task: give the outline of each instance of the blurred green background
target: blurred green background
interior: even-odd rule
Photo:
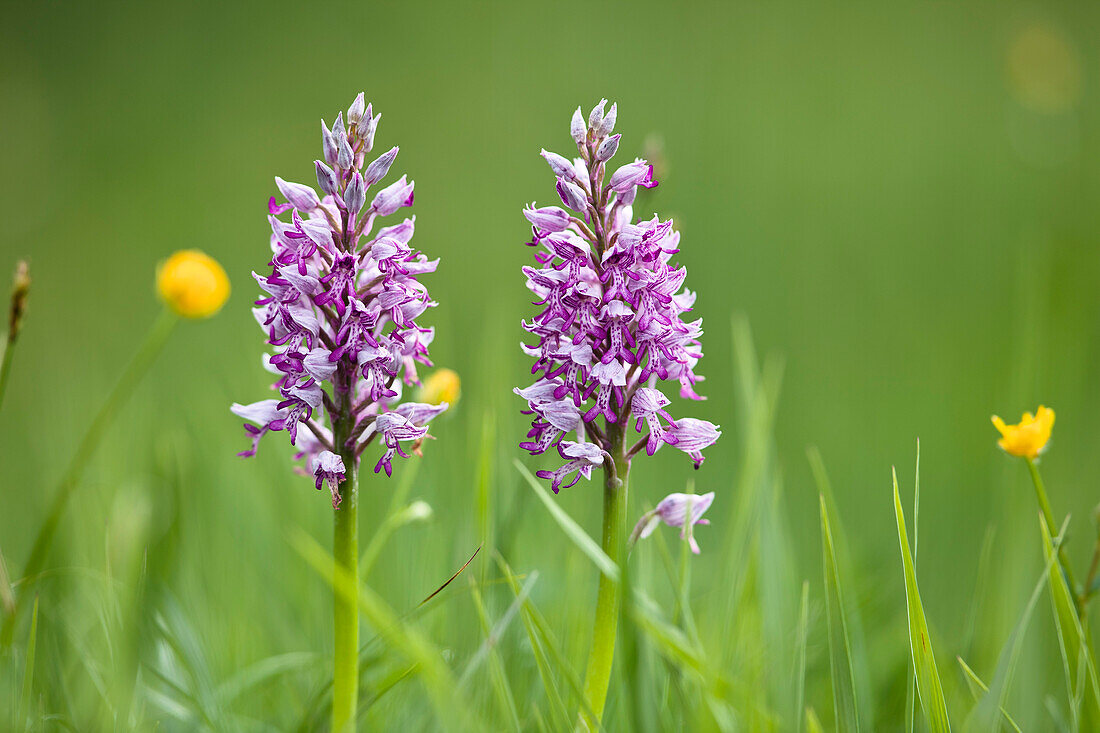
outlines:
[[[248,273],[267,258],[266,204],[276,175],[310,184],[319,147],[318,118],[332,119],[362,89],[383,116],[377,144],[402,146],[396,167],[416,180],[417,246],[443,262],[428,284],[435,299],[433,360],[462,374],[463,398],[455,414],[439,421],[412,489],[436,510],[431,526],[404,529],[385,551],[370,583],[399,610],[415,604],[465,561],[480,541],[475,481],[487,416],[495,430],[491,464],[495,535],[508,538],[511,565],[543,573],[534,595],[548,604],[576,572],[593,575],[569,613],[584,615],[595,576],[521,484],[511,459],[542,467],[517,447],[526,426],[511,388],[530,382],[518,320],[533,313],[519,268],[530,260],[523,204],[552,202],[555,191],[539,148],[570,153],[569,114],[606,97],[618,103],[623,156],[656,152],[661,183],[644,207],[675,218],[683,236],[681,255],[705,325],[704,403],[671,408],[728,428],[697,474],[681,454],[664,450],[634,473],[632,517],[693,478],[697,490],[718,492],[695,568],[696,605],[723,602],[720,555],[741,464],[730,317],[747,315],[760,353],[781,356],[785,371],[775,424],[783,513],[795,539],[795,569],[820,598],[819,508],[805,449],[821,448],[863,578],[858,602],[902,632],[905,610],[888,476],[895,463],[909,492],[917,437],[923,454],[919,578],[947,669],[968,638],[982,536],[995,525],[990,572],[1002,593],[984,615],[986,672],[1042,565],[1033,498],[1023,467],[996,450],[990,414],[1016,419],[1042,401],[1059,414],[1044,471],[1057,516],[1073,513],[1070,554],[1082,568],[1091,554],[1091,512],[1100,498],[1100,85],[1100,5],[1093,3],[540,3],[7,3],[0,33],[0,198],[4,205],[0,267],[29,256],[34,280],[29,314],[0,421],[0,548],[16,576],[59,477],[88,421],[157,316],[153,268],[174,249],[198,247],[224,263],[235,289],[222,314],[207,322],[183,324],[108,436],[65,519],[51,565],[67,577],[102,569],[130,523],[148,520],[150,573],[176,596],[221,671],[265,655],[330,645],[328,589],[286,543],[288,530],[301,525],[328,545],[330,503],[291,469],[284,438],[268,438],[252,462],[234,456],[247,442],[228,404],[267,398],[259,332],[248,309],[257,288]],[[594,535],[600,526],[598,484],[581,483],[559,499]],[[881,664],[885,717],[904,700],[904,645]],[[395,484],[365,480],[363,532],[369,535]],[[472,640],[452,621],[436,642],[468,651],[477,643],[476,617],[466,611]],[[45,612],[46,621],[86,610],[79,590]],[[1054,637],[1048,623],[1030,636],[1041,647]],[[61,657],[75,649],[60,637],[50,642]]]

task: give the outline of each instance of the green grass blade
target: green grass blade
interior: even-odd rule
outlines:
[[[514,458],[513,463],[569,539],[593,562],[603,575],[617,582],[620,576],[618,566],[584,530],[550,496],[546,490],[522,463]]]
[[[909,547],[909,535],[905,529],[905,515],[901,506],[901,497],[898,491],[898,472],[893,471],[894,513],[898,520],[898,540],[901,547],[901,560],[905,575],[905,605],[909,615],[909,638],[915,673],[917,697],[920,697],[925,720],[934,733],[953,730],[947,715],[947,703],[944,699],[944,690],[936,665],[936,658],[932,648],[932,638],[928,631],[928,624],[924,616],[924,607],[921,603],[921,594],[916,585],[916,570]]]
[[[216,695],[221,704],[229,706],[244,694],[284,674],[310,666],[320,661],[320,655],[310,652],[290,652],[262,659],[236,672],[217,687]]]
[[[848,663],[851,667],[855,697],[859,705],[858,712],[860,725],[867,729],[875,730],[874,709],[874,688],[872,684],[871,666],[864,634],[862,615],[858,605],[850,603],[852,596],[847,594],[850,604],[841,608],[848,645]],[[818,490],[824,501],[829,517],[830,532],[833,548],[833,563],[837,576],[845,579],[850,584],[859,577],[856,573],[848,540],[821,454],[816,447],[810,447],[806,452]]]
[[[420,677],[443,726],[466,730],[473,719],[466,706],[451,672],[444,662],[440,650],[411,625],[406,624],[388,604],[370,588],[344,572],[339,575],[332,555],[323,549],[311,536],[300,530],[291,535],[291,542],[302,557],[327,583],[340,592],[354,592],[357,586],[360,611],[365,619],[389,645],[420,666]]]
[[[805,713],[806,721],[806,727],[807,733],[824,733],[824,729],[813,708],[807,708]]]
[[[921,602],[897,483],[896,472],[893,473],[894,504],[905,579],[906,597],[911,651],[918,693],[927,724],[934,733],[951,730],[942,686],[936,665],[930,637],[924,612]]]
[[[1097,684],[1096,664],[1086,635],[1078,619],[1074,597],[1067,585],[1062,572],[1047,572],[1048,582],[1070,701],[1070,709],[1079,730],[1100,730],[1100,689]],[[1052,567],[1056,557],[1055,547],[1045,520],[1040,516],[1040,521],[1045,559]],[[1077,716],[1077,701],[1081,710]]]
[[[478,529],[479,543],[492,547],[492,536],[494,525],[492,497],[493,473],[493,460],[496,453],[496,421],[494,412],[487,412],[482,421],[482,429],[475,482],[476,486]]]
[[[828,634],[834,706],[838,729],[846,731],[859,731],[861,726],[856,691],[855,678],[844,606],[842,586],[837,566],[835,547],[824,493],[820,497],[821,531]]]
[[[796,688],[795,699],[795,707],[796,733],[801,733],[803,724],[803,715],[806,677],[806,657],[809,621],[809,581],[804,581],[802,587],[799,621],[796,644],[795,683]]]
[[[961,657],[956,657],[972,695],[976,701],[983,699],[990,693],[990,689],[965,662]],[[999,713],[1005,720],[1017,733],[1021,733],[1020,728],[1003,706],[999,705]],[[995,723],[982,726],[975,726],[973,730],[995,730]],[[969,720],[967,727],[971,727]]]
[[[29,717],[34,685],[34,674],[37,651],[37,635],[39,603],[37,594],[34,599],[31,624],[25,661],[19,710],[18,728],[25,728]]]
[[[515,699],[499,650],[500,641],[539,577],[537,572],[532,572],[524,586],[502,618],[493,626],[475,579],[471,583],[471,594],[486,638],[472,657],[459,681],[460,687],[467,687],[483,660],[488,659],[492,683],[498,702],[507,714],[514,730],[521,730]]]
[[[559,729],[569,729],[572,724],[569,710],[562,699],[554,674],[554,670],[544,648],[544,641],[538,631],[533,603],[528,596],[523,598],[521,609],[521,616],[529,641],[544,690]],[[521,590],[519,581],[502,556],[494,552],[494,556],[499,568],[515,595],[519,597]],[[564,669],[558,668],[559,673],[568,673],[573,671],[567,667]],[[579,679],[577,685],[578,696],[581,691]]]
[[[1020,618],[999,654],[997,667],[994,673],[992,688],[981,687],[986,691],[967,721],[966,729],[980,731],[990,730],[995,727],[999,708],[1003,713],[1012,680],[1023,646],[1024,637],[1032,615],[1044,588],[1048,584],[1049,575],[1055,565],[1052,558],[1047,563],[1036,584]],[[1064,536],[1065,524],[1061,530]],[[966,672],[970,669],[964,665]]]
[[[15,600],[3,553],[0,550],[0,611],[6,617],[15,613]]]
[[[913,564],[915,573],[918,556],[919,532],[920,480],[920,442],[918,437],[917,446],[915,476],[914,507],[913,525],[914,529],[913,544]],[[911,733],[914,729],[915,707],[917,694],[915,672],[911,665],[908,671],[908,678],[906,690],[906,733]]]

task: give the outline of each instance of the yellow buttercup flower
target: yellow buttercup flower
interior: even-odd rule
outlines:
[[[217,261],[198,250],[182,250],[175,253],[157,267],[157,289],[160,296],[177,314],[187,318],[197,319],[210,317],[219,311],[229,296],[230,284],[224,269]]]
[[[992,416],[992,422],[1002,436],[998,443],[1003,450],[1011,455],[1034,459],[1044,450],[1051,436],[1055,415],[1054,411],[1040,404],[1034,417],[1030,412],[1023,414],[1020,424],[1008,425],[998,416]]]
[[[443,368],[437,370],[424,381],[418,392],[417,399],[421,402],[434,405],[446,402],[453,408],[460,398],[461,390],[461,380],[457,373],[450,369]]]

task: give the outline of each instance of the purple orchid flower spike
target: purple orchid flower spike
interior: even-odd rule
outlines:
[[[361,93],[331,127],[322,122],[322,159],[313,162],[320,193],[309,185],[274,179],[285,205],[272,198],[268,216],[272,229],[270,275],[252,273],[264,294],[255,304],[254,313],[273,351],[265,363],[278,378],[273,387],[279,398],[233,407],[233,412],[247,421],[246,430],[253,444],[240,455],[252,456],[267,433],[285,430],[298,451],[296,457],[310,467],[318,487],[327,482],[337,508],[363,453],[376,438],[383,445],[378,469],[390,474],[393,455],[407,456],[396,441],[424,439],[427,423],[448,405],[411,407],[401,404],[402,386],[419,385],[415,364],[431,365],[427,349],[435,332],[417,322],[425,310],[435,305],[418,277],[433,272],[437,264],[409,246],[414,224],[411,218],[373,232],[377,220],[413,204],[413,183],[403,176],[374,193],[369,190],[387,177],[399,151],[396,146],[367,163],[378,121]]]
[[[581,157],[575,160],[544,149],[540,152],[556,179],[556,191],[564,207],[528,205],[522,213],[532,226],[536,265],[522,268],[529,287],[543,311],[523,327],[538,341],[522,347],[535,361],[532,371],[539,379],[531,388],[514,390],[529,403],[527,412],[533,416],[532,429],[521,446],[538,455],[556,446],[566,465],[555,471],[539,471],[558,491],[566,475],[589,478],[592,466],[626,463],[642,448],[651,456],[666,443],[686,452],[698,468],[703,460],[702,451],[721,435],[718,425],[692,418],[675,419],[666,408],[671,404],[661,389],[663,381],[678,383],[681,397],[700,400],[693,387],[703,379],[694,372],[701,356],[701,320],[684,321],[694,304],[695,294],[682,289],[687,270],[672,263],[681,241],[670,220],[634,221],[632,204],[638,187],[655,187],[652,165],[639,159],[612,170],[607,165],[620,147],[621,136],[613,133],[618,107],[602,100],[586,118],[578,108],[570,129]],[[580,445],[592,445],[599,462],[581,466]],[[630,422],[644,437],[631,447],[621,442]],[[578,442],[564,439],[575,430]],[[603,453],[614,461],[602,461]]]
[[[633,206],[638,190],[657,186],[650,163],[640,159],[615,168],[611,162],[623,146],[621,135],[613,133],[619,110],[602,99],[586,117],[578,107],[568,128],[580,157],[573,158],[543,149],[540,154],[555,177],[555,193],[562,206],[530,204],[521,212],[531,226],[535,265],[521,269],[540,312],[522,325],[532,338],[520,347],[533,361],[534,384],[514,392],[525,401],[533,422],[522,447],[537,456],[555,447],[564,464],[555,469],[536,472],[557,491],[591,477],[593,468],[604,467],[604,533],[602,547],[614,563],[624,562],[621,538],[631,460],[643,448],[649,456],[667,444],[686,452],[699,469],[703,450],[721,436],[719,426],[699,419],[673,417],[663,383],[677,383],[682,398],[700,400],[694,386],[703,379],[694,372],[701,355],[701,320],[684,320],[695,304],[695,294],[683,289],[687,270],[672,263],[681,242],[670,221],[634,219]],[[585,687],[587,704],[581,715],[586,729],[598,729],[612,667],[618,611],[616,582],[601,574]],[[626,440],[631,424],[642,437],[632,444]]]
[[[630,544],[650,536],[658,525],[662,522],[668,526],[681,529],[681,538],[686,539],[693,554],[701,554],[693,533],[693,526],[709,524],[709,520],[701,518],[713,502],[714,492],[702,495],[675,493],[669,495],[659,503],[656,508],[644,514],[635,527],[631,535]]]
[[[403,387],[420,384],[416,365],[431,365],[428,348],[435,332],[417,321],[435,304],[419,277],[434,272],[439,260],[429,260],[410,245],[415,223],[412,218],[374,231],[378,221],[414,204],[414,183],[404,175],[384,185],[398,154],[397,146],[368,162],[380,118],[360,93],[330,127],[322,120],[322,159],[313,162],[318,189],[278,178],[274,181],[286,204],[272,197],[268,205],[271,239],[270,274],[253,273],[263,294],[252,309],[270,348],[263,365],[278,379],[272,387],[279,396],[247,405],[233,404],[232,411],[243,419],[251,444],[240,456],[254,456],[264,435],[285,430],[296,449],[295,459],[304,462],[297,472],[313,475],[317,490],[328,484],[334,510],[333,558],[350,579],[358,577],[357,477],[362,456],[376,440],[381,451],[373,470],[391,476],[393,456],[409,457],[400,444],[411,440],[414,454],[428,434],[427,423],[448,407],[446,403],[431,405],[401,401]],[[334,664],[331,730],[347,730],[357,709],[359,633],[358,603],[338,593],[334,597]]]

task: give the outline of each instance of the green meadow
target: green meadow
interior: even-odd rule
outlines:
[[[431,360],[461,375],[461,400],[433,423],[421,457],[396,459],[389,479],[364,458],[359,500],[360,730],[570,730],[578,721],[600,569],[620,577],[624,605],[603,728],[611,731],[1100,730],[1100,692],[1092,627],[1100,618],[1090,564],[1100,544],[1100,11],[1096,3],[636,3],[8,3],[0,30],[0,300],[6,319],[9,273],[26,258],[33,283],[0,408],[0,608],[12,638],[0,640],[0,730],[327,731],[333,676],[333,506],[295,466],[285,435],[267,437],[252,460],[235,457],[250,443],[229,404],[267,399],[272,378],[260,365],[265,340],[249,309],[261,292],[250,275],[270,258],[267,202],[277,176],[313,184],[319,117],[330,121],[362,88],[382,116],[376,151],[401,145],[396,171],[416,180],[416,247],[442,262],[424,281],[438,305],[422,318],[436,329]],[[700,469],[672,448],[634,459],[627,516],[629,526],[671,492],[716,493],[693,556],[676,530],[661,526],[610,571],[600,551],[601,473],[555,495],[532,474],[561,464],[519,449],[531,422],[513,389],[532,383],[520,322],[536,314],[520,268],[533,263],[523,206],[557,199],[540,148],[570,153],[569,114],[604,97],[618,104],[619,157],[647,156],[662,184],[639,195],[636,213],[675,219],[704,343],[700,404],[674,398],[670,411],[723,426]],[[163,312],[153,282],[158,261],[194,247],[221,261],[233,286],[227,305],[210,320],[182,320],[100,434],[36,573],[23,570],[88,429]],[[1000,450],[991,414],[1013,423],[1042,404],[1058,412],[1052,436],[1038,463],[1052,515],[1044,519],[1027,461]]]

